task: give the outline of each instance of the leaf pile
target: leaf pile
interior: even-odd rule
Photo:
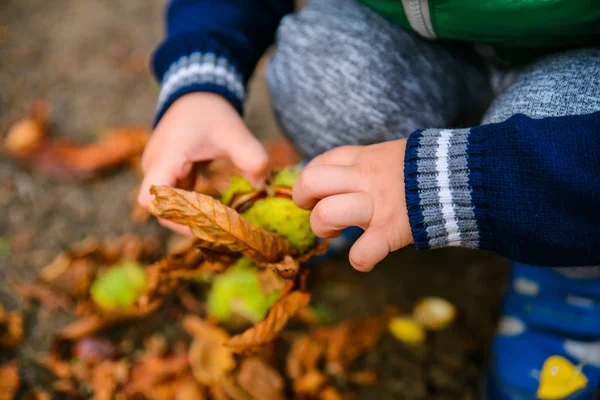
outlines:
[[[150,131],[147,127],[135,126],[128,126],[111,129],[101,133],[98,141],[87,145],[77,144],[64,139],[49,137],[50,125],[49,105],[43,100],[38,100],[32,104],[29,116],[18,121],[10,128],[2,146],[6,154],[40,171],[53,178],[63,180],[80,180],[93,178],[106,171],[129,162],[133,162],[141,155],[150,135]]]
[[[299,257],[284,237],[254,227],[234,210],[204,194],[166,187],[152,187],[155,197],[152,214],[190,227],[196,239],[172,246],[164,258],[159,258],[160,246],[154,239],[129,235],[109,240],[90,238],[75,244],[42,270],[36,283],[13,282],[16,291],[23,297],[50,309],[72,311],[78,318],[57,332],[54,347],[42,364],[57,377],[52,387],[53,393],[73,398],[91,395],[96,399],[191,399],[252,400],[296,398],[333,400],[349,398],[348,385],[371,385],[377,378],[369,371],[352,371],[351,366],[356,359],[377,345],[387,326],[387,315],[345,322],[336,326],[321,326],[312,319],[309,323],[312,330],[308,334],[300,316],[307,315],[311,296],[306,287],[307,270],[300,267],[312,257],[325,251],[328,243],[320,243]],[[278,298],[268,310],[264,318],[245,331],[235,334],[217,325],[207,312],[203,299],[197,292],[207,284],[203,280],[224,272],[241,257],[248,257],[260,270],[259,277],[261,288],[276,285]],[[185,310],[194,312],[181,320],[182,328],[192,339],[168,345],[167,339],[157,334],[149,338],[141,350],[129,339],[115,339],[116,329],[107,337],[108,328],[124,322],[146,318],[165,304],[168,309],[176,308],[179,316]],[[142,292],[133,302],[121,307],[104,308],[90,297],[90,290],[110,268],[118,268],[125,263],[135,262],[145,266]],[[285,359],[286,374],[277,369]]]

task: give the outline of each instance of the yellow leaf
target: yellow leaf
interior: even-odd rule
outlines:
[[[394,337],[400,341],[406,343],[413,345],[420,344],[424,342],[426,336],[425,331],[421,325],[409,317],[393,317],[390,321],[388,326],[389,330]]]
[[[588,380],[581,370],[564,357],[556,355],[549,357],[544,363],[540,375],[540,382],[537,393],[537,398],[547,400],[562,399],[576,392],[581,389],[586,387]]]

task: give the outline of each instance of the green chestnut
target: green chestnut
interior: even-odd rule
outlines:
[[[258,271],[251,260],[246,257],[242,257],[224,272],[215,277],[207,298],[207,309],[210,315],[214,317],[220,322],[230,326],[234,325],[237,329],[243,325],[253,324],[264,318],[271,305],[276,301],[279,295],[279,290],[274,290],[270,293],[264,293],[259,281]]]
[[[125,261],[112,267],[105,273],[95,279],[91,286],[90,293],[93,300],[98,306],[104,309],[116,309],[129,307],[135,303],[141,294],[146,290],[147,280],[145,269],[136,261]]]

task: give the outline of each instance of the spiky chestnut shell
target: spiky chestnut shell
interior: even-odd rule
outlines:
[[[230,183],[226,190],[221,194],[221,202],[226,205],[231,204],[233,197],[237,194],[252,192],[254,189],[248,181],[242,177],[237,175],[233,175]]]
[[[138,262],[132,261],[126,261],[112,267],[105,273],[94,280],[90,289],[90,294],[94,302],[102,308],[107,309],[127,308],[133,304],[146,289],[147,280],[145,270]]]
[[[316,237],[310,227],[310,211],[298,208],[291,199],[291,188],[300,173],[299,168],[286,168],[276,174],[273,178],[270,187],[261,192],[254,190],[244,178],[237,176],[232,181],[229,188],[225,191],[222,197],[223,202],[237,209],[251,224],[268,231],[277,233],[287,238],[290,243],[299,253],[303,253],[315,244]],[[252,197],[251,202],[244,197]]]
[[[310,248],[314,244],[316,237],[312,231],[310,225],[310,211],[298,208],[291,199],[283,197],[267,197],[256,201],[252,207],[242,214],[252,224],[265,230],[277,233],[285,237],[290,243],[299,253],[303,253]]]
[[[264,293],[259,281],[258,271],[250,259],[242,257],[223,273],[215,277],[207,298],[207,309],[209,314],[228,327],[236,329],[255,323],[264,318],[268,310],[277,299],[279,295],[279,290],[274,290],[270,293]]]

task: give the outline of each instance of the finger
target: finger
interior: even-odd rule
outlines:
[[[342,229],[351,226],[356,226],[367,229],[372,216],[372,202],[370,197],[363,193],[357,193],[355,192],[328,197],[318,202],[312,211],[310,217],[311,229],[318,237],[329,238],[339,234]]]
[[[172,186],[175,182],[177,178],[170,168],[164,168],[158,165],[154,165],[144,177],[138,195],[138,203],[147,210],[152,200],[152,196],[150,193],[150,189],[152,185],[167,185]]]
[[[168,220],[162,219],[158,219],[158,222],[163,226],[179,234],[189,237],[193,237],[193,235],[189,227],[187,226],[176,224]]]
[[[268,156],[263,145],[244,127],[244,131],[228,137],[228,142],[221,146],[230,158],[233,163],[241,172],[246,179],[255,186],[262,186],[264,183],[264,176],[268,161]]]
[[[389,247],[385,235],[381,231],[371,228],[365,231],[354,244],[350,250],[349,255],[349,260],[352,266],[358,271],[367,272],[373,269],[373,267],[387,256],[389,252]]]
[[[345,193],[349,193],[357,191],[358,184],[357,179],[358,177],[354,168],[341,166],[322,165],[314,167],[306,168],[300,174],[293,187],[292,193],[294,201],[298,207],[309,209],[313,207],[319,200],[329,196]]]
[[[358,154],[362,148],[362,146],[342,146],[331,150],[324,153],[316,157],[310,161],[306,167],[318,166],[323,165],[334,165],[349,166],[353,164]]]

